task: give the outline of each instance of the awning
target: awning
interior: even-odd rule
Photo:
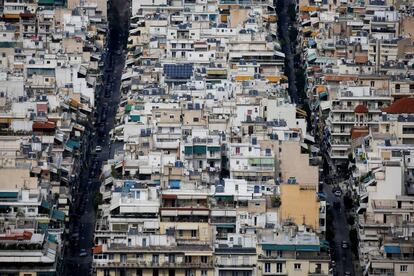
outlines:
[[[18,194],[18,192],[0,192],[0,198],[17,198]]]
[[[125,108],[125,112],[128,113],[132,110],[132,105],[126,105]]]
[[[5,14],[4,13],[3,18],[8,19],[20,19],[20,14]]]
[[[252,80],[253,78],[253,76],[236,76],[235,79],[237,81],[245,81]]]
[[[139,122],[140,120],[140,115],[130,115],[131,121],[135,122]]]
[[[206,146],[202,145],[196,145],[198,146],[194,146],[193,149],[194,154],[205,154],[206,152]]]
[[[401,251],[400,246],[396,245],[385,245],[384,248],[384,252],[388,254],[388,253],[393,254],[397,254],[401,253]]]
[[[228,201],[232,201],[234,200],[234,196],[232,195],[216,195],[214,196],[216,200]]]
[[[80,146],[80,143],[78,141],[72,140],[68,140],[68,143],[67,141],[66,146],[72,149],[77,148],[81,147]]]
[[[296,251],[320,251],[320,245],[296,245]]]
[[[48,227],[48,223],[39,223],[38,222],[37,227],[39,231],[39,232],[43,233],[47,232]]]
[[[93,254],[98,254],[103,253],[103,247],[102,245],[98,245],[98,246],[93,247]]]
[[[281,76],[267,76],[266,78],[268,81],[274,83],[279,82],[284,78]]]
[[[51,242],[58,243],[56,236],[57,235],[49,234],[48,237],[48,241]]]
[[[372,262],[371,266],[372,268],[389,269],[394,269],[394,265],[390,259],[390,262],[389,263],[379,262]]]
[[[262,246],[263,250],[271,250],[288,251],[295,251],[296,249],[295,245],[290,245],[272,244],[263,244]]]
[[[185,223],[179,223],[176,227],[177,230],[198,230],[198,226],[197,224]]]
[[[191,252],[186,251],[184,252],[185,256],[212,256],[213,254],[213,252],[203,252],[205,251]]]
[[[193,147],[189,146],[186,146],[184,149],[184,153],[187,155],[191,155],[193,152]]]
[[[42,207],[46,209],[49,209],[50,207],[50,205],[48,201],[44,200],[42,200],[41,204],[41,208]]]
[[[162,194],[162,199],[176,199],[177,197],[177,195],[173,194]]]
[[[57,220],[64,221],[65,217],[65,213],[63,211],[57,210],[53,210],[52,217],[53,218]]]
[[[170,179],[169,184],[170,189],[180,189],[180,182],[182,181],[178,180],[171,180]]]
[[[222,228],[231,229],[235,228],[235,225],[233,224],[217,224],[216,227],[218,228]]]
[[[221,147],[208,147],[208,149],[207,147],[208,151],[213,152],[220,152],[221,151]]]

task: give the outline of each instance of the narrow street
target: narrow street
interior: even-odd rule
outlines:
[[[290,22],[290,18],[288,12],[288,6],[295,2],[292,0],[274,0],[277,1],[278,27],[278,32],[279,38],[282,42],[281,44],[283,53],[285,54],[285,74],[287,75],[289,84],[289,93],[292,103],[298,104],[300,101],[298,94],[296,83],[296,78],[294,62],[294,50],[296,43],[291,41],[290,42],[289,29],[293,27],[294,22]]]
[[[94,243],[94,232],[96,215],[95,212],[95,207],[100,185],[99,177],[102,163],[108,159],[111,151],[109,132],[114,127],[114,119],[120,98],[119,90],[122,73],[124,66],[124,58],[123,49],[126,44],[129,23],[130,9],[130,5],[129,1],[121,0],[113,0],[108,3],[108,13],[109,29],[107,51],[104,55],[104,66],[102,69],[102,86],[97,89],[96,94],[96,101],[95,124],[93,128],[89,129],[89,135],[83,147],[83,154],[84,158],[79,179],[79,186],[73,188],[73,203],[70,210],[69,233],[66,237],[64,255],[64,268],[63,275],[87,275],[91,274],[92,255],[92,250]],[[96,151],[97,147],[101,147],[103,149]]]
[[[331,242],[332,258],[334,262],[333,276],[354,275],[353,261],[352,257],[351,246],[349,238],[349,231],[343,201],[341,197],[337,197],[331,192],[332,187],[324,182],[323,191],[326,195],[327,199],[326,199],[330,206],[332,215],[332,225],[328,225],[328,227],[333,227],[333,231],[335,234],[334,238]],[[289,84],[289,93],[292,103],[299,104],[303,104],[306,100],[299,94],[297,84],[296,75],[298,68],[295,67],[295,52],[297,41],[291,41],[290,32],[296,27],[291,14],[291,5],[296,3],[292,0],[277,0],[278,28],[278,33],[285,56],[285,74],[287,75]],[[344,241],[348,246],[343,246]],[[328,175],[330,173],[324,172]]]
[[[332,215],[332,225],[328,225],[327,227],[332,227],[332,231],[334,235],[333,241],[331,243],[331,252],[332,260],[335,261],[335,265],[333,269],[333,276],[355,275],[354,273],[353,258],[351,250],[351,245],[349,237],[349,229],[346,217],[345,208],[341,197],[336,197],[332,192],[332,187],[325,183],[323,191],[326,195],[326,200],[330,207],[330,211]],[[347,248],[343,248],[342,244],[345,240],[348,246]]]

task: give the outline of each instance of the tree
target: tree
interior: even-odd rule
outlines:
[[[344,195],[343,199],[345,208],[349,210],[350,209],[353,207],[353,200],[350,194],[348,193]]]

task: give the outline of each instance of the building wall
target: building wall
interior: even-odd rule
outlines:
[[[304,185],[317,185],[319,180],[318,173],[318,166],[309,166],[309,156],[306,154],[301,154],[300,150],[300,143],[294,142],[284,141],[281,146],[279,156],[281,162],[279,164],[281,175],[283,182],[287,182],[288,177],[295,177],[297,183]]]
[[[305,224],[312,227],[314,230],[319,229],[319,203],[316,198],[316,187],[307,187],[310,189],[304,189],[302,185],[296,184],[280,184],[281,202],[280,213],[279,215],[280,219],[279,223],[289,219],[293,220],[297,225]]]

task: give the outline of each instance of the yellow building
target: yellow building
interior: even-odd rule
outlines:
[[[300,225],[304,224],[311,227],[315,230],[319,230],[319,212],[320,204],[317,199],[316,194],[317,186],[306,186],[295,183],[293,184],[280,184],[281,202],[281,206],[279,212],[280,221],[282,222],[288,220],[290,220],[296,224]]]

